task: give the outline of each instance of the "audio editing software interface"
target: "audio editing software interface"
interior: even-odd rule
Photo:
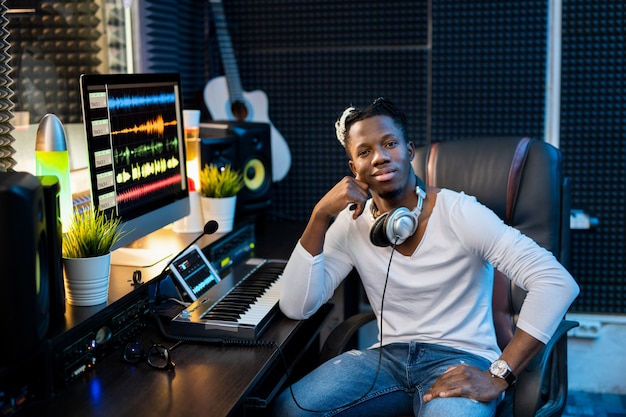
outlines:
[[[83,103],[89,152],[93,202],[100,210],[120,216],[136,217],[171,201],[176,194],[187,188],[184,164],[184,138],[182,131],[179,84],[174,81],[137,81],[134,77],[100,84],[84,81]]]

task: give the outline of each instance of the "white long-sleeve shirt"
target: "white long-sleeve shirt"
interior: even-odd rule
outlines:
[[[552,254],[515,229],[506,225],[490,210],[470,196],[445,189],[439,192],[423,238],[411,257],[393,252],[383,307],[382,344],[413,341],[445,345],[479,355],[493,361],[501,354],[496,339],[492,315],[493,267],[497,268],[528,292],[516,325],[543,343],[548,341],[579,291],[578,286],[567,271]],[[298,242],[284,271],[280,307],[285,315],[294,319],[306,319],[328,300],[354,266],[362,281],[365,291],[379,322],[379,338],[382,296],[392,249],[374,246],[369,239],[369,230],[374,221],[368,200],[363,214],[354,220],[348,208],[341,212],[327,231],[322,255],[312,256]]]

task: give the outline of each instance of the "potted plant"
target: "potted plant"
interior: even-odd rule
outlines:
[[[69,229],[63,234],[62,247],[66,298],[69,304],[77,306],[91,306],[106,303],[108,296],[111,256],[111,248],[122,237],[123,233],[120,227],[121,218],[108,217],[105,213],[91,209],[74,213]]]
[[[232,231],[235,214],[237,193],[244,187],[244,181],[242,173],[228,165],[220,166],[213,164],[206,164],[200,172],[200,182],[201,204],[203,213],[204,221],[214,220],[217,221],[219,226],[217,232],[223,233]]]

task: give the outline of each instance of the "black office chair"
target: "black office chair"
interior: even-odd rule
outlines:
[[[413,163],[414,170],[426,184],[465,192],[489,207],[507,223],[517,228],[554,254],[566,268],[569,258],[569,190],[568,179],[563,177],[560,151],[547,143],[538,140],[505,137],[501,138],[481,138],[437,143],[418,148]],[[517,383],[507,391],[505,399],[498,408],[497,416],[529,417],[534,416],[561,416],[567,400],[567,330],[577,326],[577,322],[563,320],[550,341],[519,376]],[[506,346],[513,335],[518,314],[525,297],[525,291],[518,287],[499,271],[495,271],[493,306],[495,326],[500,347]],[[320,361],[326,361],[345,350],[361,326],[375,320],[374,312],[365,312],[348,318],[331,332],[321,350]]]

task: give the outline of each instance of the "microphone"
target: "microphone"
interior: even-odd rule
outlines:
[[[159,275],[162,276],[163,274],[174,260],[187,250],[201,238],[206,235],[214,234],[218,229],[219,225],[217,221],[211,220],[205,224],[203,228],[203,232],[198,236],[182,250],[175,255],[165,266]]]
[[[219,226],[217,221],[213,220],[210,220],[205,224],[203,228],[203,232],[198,236],[172,259],[174,260],[188,249],[194,244],[201,238],[205,235],[209,235],[215,233],[218,229]]]

